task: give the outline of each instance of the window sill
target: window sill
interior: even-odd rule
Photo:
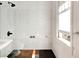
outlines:
[[[71,47],[71,42],[66,40],[67,39],[59,38],[57,39],[61,41],[69,47]]]

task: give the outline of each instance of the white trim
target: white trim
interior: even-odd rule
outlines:
[[[64,43],[69,47],[71,47],[71,42],[67,40],[62,38],[57,38]]]

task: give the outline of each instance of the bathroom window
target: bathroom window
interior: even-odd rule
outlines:
[[[67,40],[67,42],[70,41],[71,37],[70,35],[71,29],[71,25],[70,27],[71,21],[71,2],[70,1],[66,1],[62,3],[59,3],[59,11],[58,9],[59,14],[58,12],[59,16],[58,14],[59,17],[58,20],[59,18],[58,23],[58,38],[61,38],[59,39],[66,42]]]

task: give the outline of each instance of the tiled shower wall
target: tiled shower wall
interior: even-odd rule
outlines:
[[[51,44],[52,46],[51,42],[52,38],[51,40],[51,19],[52,21],[51,16],[52,18],[51,14],[51,10],[52,12],[51,7],[51,2],[47,2],[43,1],[45,2],[41,1],[37,2],[36,1],[32,2],[33,1],[29,2],[25,1],[18,2],[20,1],[14,1],[13,4],[14,2],[16,6],[14,7],[10,7],[12,6],[8,5],[8,3],[4,1],[5,2],[1,2],[4,4],[0,6],[1,10],[0,8],[1,15],[0,13],[1,17],[0,18],[1,24],[0,22],[1,26],[0,24],[1,28],[0,27],[1,36],[0,34],[1,39],[14,39],[15,47],[17,49],[51,49]],[[9,31],[13,33],[12,35],[8,37],[7,34],[8,30]],[[32,36],[34,36],[34,38],[29,38]]]

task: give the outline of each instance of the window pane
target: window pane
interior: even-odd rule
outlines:
[[[59,13],[60,13],[66,9],[69,9],[71,4],[72,3],[68,1],[59,6]]]
[[[59,15],[59,30],[61,30],[65,31],[70,32],[70,9],[60,14]]]
[[[61,13],[64,9],[64,4],[62,4],[59,8],[59,13]]]

